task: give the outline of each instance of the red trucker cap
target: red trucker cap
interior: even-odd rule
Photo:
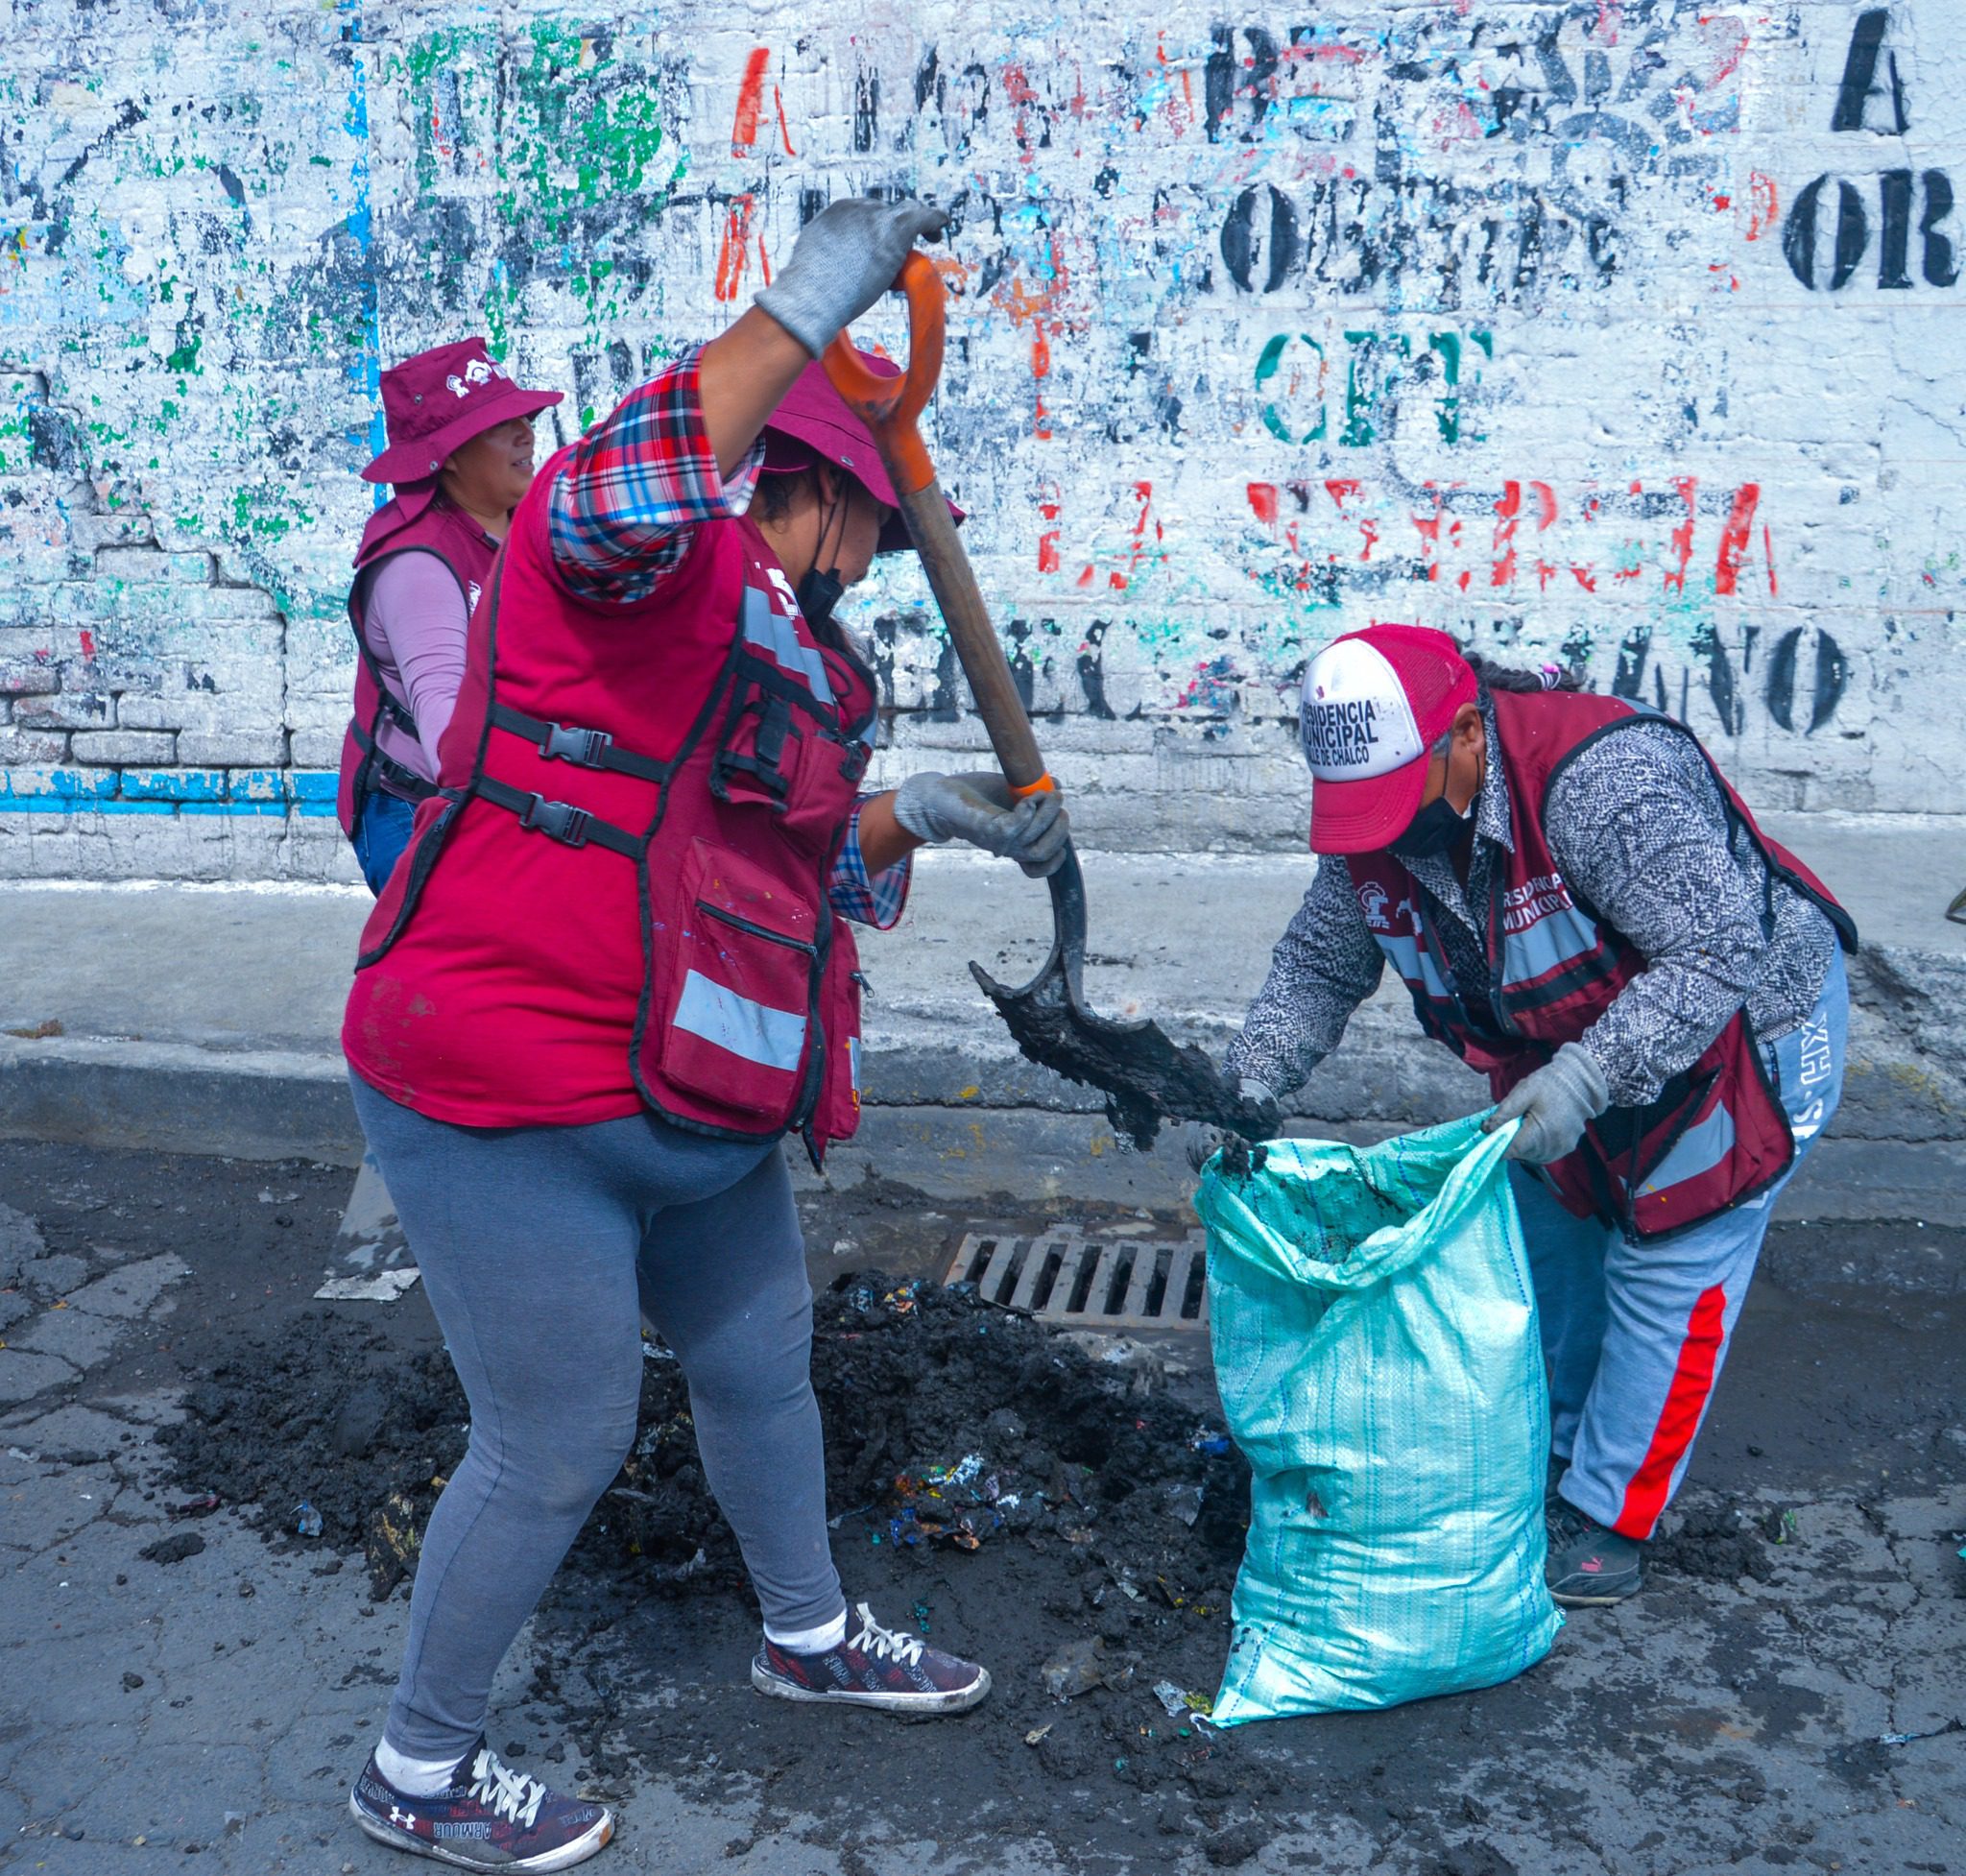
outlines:
[[[1449,730],[1461,708],[1476,699],[1477,680],[1449,634],[1403,624],[1377,624],[1336,639],[1313,657],[1306,670],[1300,716],[1302,746],[1314,779],[1310,847],[1319,854],[1346,854],[1382,850],[1405,830],[1415,817],[1426,783],[1428,752]]]

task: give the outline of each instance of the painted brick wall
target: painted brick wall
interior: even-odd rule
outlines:
[[[677,5],[615,21],[517,5],[21,0],[0,85],[0,874],[352,877],[328,815],[352,655],[340,611],[348,556],[367,508],[378,363],[476,330],[531,377],[569,390],[562,433],[740,309],[815,207],[843,191],[902,186],[950,205],[951,349],[931,445],[972,517],[968,541],[1091,843],[1294,847],[1308,793],[1294,749],[1294,684],[1308,647],[1374,616],[1426,620],[1496,649],[1583,660],[1602,683],[1686,713],[1761,804],[1891,810],[1954,806],[1962,754],[1954,617],[1962,584],[1959,136],[1966,86],[1955,0],[1730,7],[1724,0],[1325,5],[1261,14],[1175,1],[1152,12],[1085,0],[1041,14],[949,4]],[[875,631],[897,712],[887,773],[979,745],[918,576],[899,565],[855,597]]]

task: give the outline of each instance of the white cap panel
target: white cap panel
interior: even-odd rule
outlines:
[[[1378,778],[1410,763],[1426,754],[1412,708],[1390,661],[1372,644],[1354,638],[1331,644],[1311,661],[1306,671],[1301,710],[1302,747],[1316,781],[1350,782]]]

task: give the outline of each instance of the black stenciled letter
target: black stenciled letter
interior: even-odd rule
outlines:
[[[1888,23],[1888,8],[1869,9],[1859,14],[1854,27],[1831,128],[1833,132],[1853,132],[1870,128],[1865,122],[1870,99],[1883,91],[1876,83],[1879,57]],[[1878,128],[1883,134],[1903,134],[1909,127],[1895,52],[1885,54],[1888,76],[1888,91],[1894,122]]]
[[[1908,168],[1884,171],[1879,179],[1881,217],[1879,283],[1880,289],[1909,289],[1913,284],[1907,266],[1914,174]]]
[[[1816,288],[1815,256],[1819,202],[1829,177],[1820,177],[1806,186],[1795,198],[1783,232],[1783,250],[1793,274],[1806,288]],[[1838,208],[1833,269],[1826,287],[1833,292],[1848,283],[1861,259],[1869,239],[1868,220],[1856,186],[1844,181],[1838,183]]]
[[[1946,172],[1935,169],[1925,170],[1922,180],[1925,195],[1925,206],[1919,229],[1923,244],[1922,271],[1927,283],[1947,288],[1955,283],[1959,275],[1954,245],[1951,238],[1936,231],[1938,223],[1951,214],[1954,206],[1954,192]]]

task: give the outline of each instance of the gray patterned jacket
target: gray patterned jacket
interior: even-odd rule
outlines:
[[[1807,1017],[1820,992],[1838,941],[1822,910],[1781,881],[1773,882],[1773,935],[1762,926],[1768,872],[1743,831],[1730,846],[1727,810],[1705,762],[1686,736],[1664,726],[1639,724],[1598,740],[1569,763],[1546,803],[1546,837],[1567,881],[1646,957],[1648,967],[1578,1039],[1602,1067],[1615,1105],[1642,1105],[1657,1097],[1665,1082],[1696,1060],[1743,1003],[1762,1042],[1785,1036]],[[1353,1012],[1379,983],[1383,956],[1370,934],[1342,857],[1328,856],[1274,952],[1270,971],[1226,1057],[1230,1075],[1256,1078],[1281,1096],[1298,1087],[1338,1042]],[[1486,1001],[1485,936],[1469,908],[1490,903],[1490,871],[1512,847],[1507,788],[1499,762],[1490,760],[1480,793],[1467,894],[1446,855],[1409,861],[1463,997]],[[1491,745],[1498,735],[1485,692],[1481,704]]]

